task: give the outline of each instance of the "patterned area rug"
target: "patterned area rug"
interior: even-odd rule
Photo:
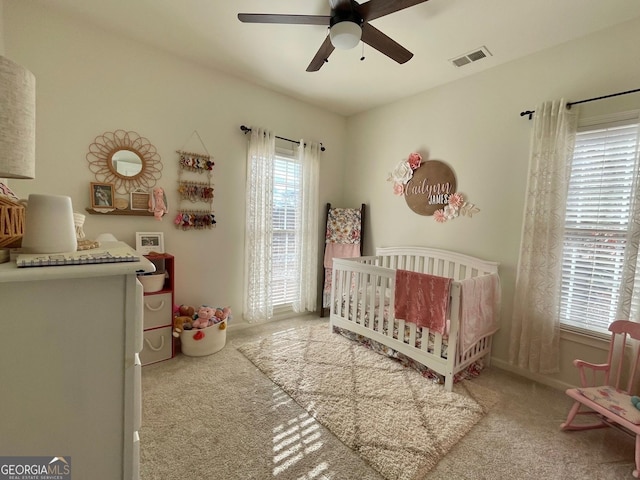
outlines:
[[[330,331],[328,326],[318,325],[313,327],[293,329],[278,333],[259,341],[239,346],[238,350],[345,444],[355,451],[385,478],[391,480],[411,480],[423,478],[437,463],[482,417],[497,400],[496,393],[467,381],[456,384],[453,392],[446,392],[443,387],[421,376],[418,372]]]

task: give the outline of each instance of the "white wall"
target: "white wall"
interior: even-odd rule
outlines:
[[[423,245],[450,249],[499,262],[503,292],[502,327],[496,338],[494,354],[501,365],[507,362],[513,295],[520,240],[528,161],[529,139],[532,122],[519,116],[520,111],[534,108],[541,101],[563,98],[574,101],[640,87],[640,64],[630,59],[640,58],[640,21],[636,20],[566,44],[350,118],[348,122],[348,162],[346,173],[350,186],[345,192],[347,202],[365,202],[369,204],[369,231],[365,249],[371,253],[375,246],[404,244]],[[432,217],[420,217],[408,208],[404,199],[393,195],[390,183],[386,181],[388,172],[412,151],[429,152],[429,158],[447,162],[457,174],[458,190],[482,210],[472,218],[462,217],[444,224],[437,224]],[[582,112],[640,108],[640,93],[585,105]],[[579,353],[585,355],[584,346],[564,341],[563,346],[563,374],[553,377],[561,381],[572,381],[576,378],[569,362]]]
[[[176,256],[176,302],[188,304],[232,305],[236,322],[241,322],[243,273],[246,137],[240,130],[240,125],[263,126],[286,138],[322,141],[327,149],[322,155],[319,219],[324,217],[324,202],[341,202],[342,188],[335,178],[341,178],[346,138],[346,120],[342,117],[179,59],[162,52],[116,36],[28,2],[6,2],[4,13],[5,44],[7,55],[33,72],[37,83],[37,163],[35,180],[12,180],[11,186],[21,198],[33,192],[71,195],[75,211],[84,212],[89,205],[89,183],[94,180],[86,159],[89,146],[99,134],[117,129],[132,130],[149,139],[161,156],[164,167],[159,185],[167,190],[170,213],[160,222],[151,217],[136,217],[87,215],[84,229],[89,239],[103,232],[111,232],[119,239],[135,246],[135,231],[164,231],[166,250]],[[216,228],[202,231],[178,231],[173,224],[178,199],[177,190],[178,167],[176,150],[203,151],[193,131],[198,132],[216,164],[214,170]],[[319,229],[318,240],[320,245],[323,231]]]

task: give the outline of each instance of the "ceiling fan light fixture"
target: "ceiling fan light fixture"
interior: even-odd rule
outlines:
[[[345,50],[351,49],[357,46],[361,40],[362,30],[359,24],[349,20],[345,20],[332,25],[329,32],[331,43],[335,48]]]

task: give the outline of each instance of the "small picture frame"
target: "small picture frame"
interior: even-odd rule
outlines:
[[[149,210],[149,193],[142,191],[134,191],[130,193],[130,209],[139,211],[140,210]]]
[[[91,205],[93,209],[108,208],[114,209],[114,183],[103,183],[91,182],[90,189]]]
[[[136,232],[136,251],[144,255],[152,253],[165,253],[164,248],[164,236],[162,232]]]

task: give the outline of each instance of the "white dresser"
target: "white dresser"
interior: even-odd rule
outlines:
[[[13,262],[0,265],[0,456],[55,456],[70,457],[72,478],[98,480],[139,479],[139,431],[141,419],[141,367],[138,353],[142,350],[142,287],[136,279],[136,271],[154,271],[153,263],[141,256],[141,261],[94,265],[18,268]]]

